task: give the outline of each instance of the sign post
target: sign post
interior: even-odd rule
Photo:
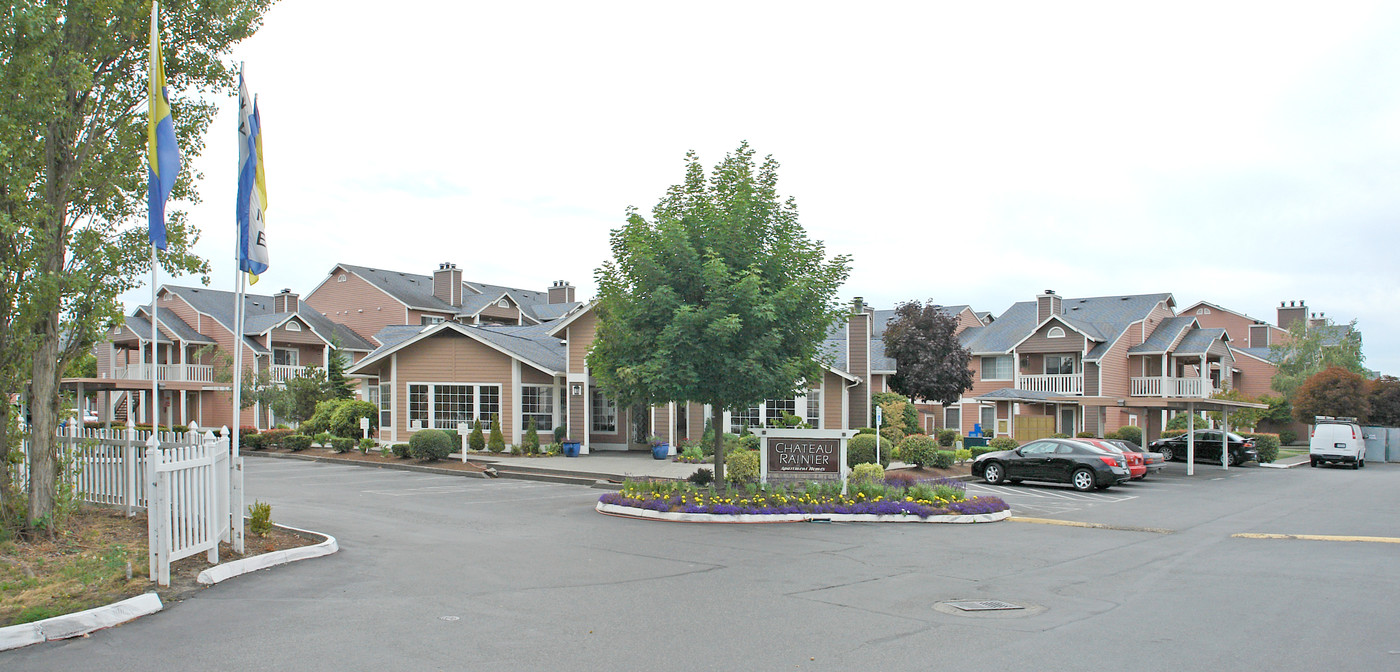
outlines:
[[[882,408],[877,405],[875,409],[876,451],[875,462],[879,465],[881,462],[880,457],[881,445],[880,447],[881,438],[881,434],[880,430],[882,426]]]

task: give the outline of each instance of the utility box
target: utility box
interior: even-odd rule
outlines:
[[[1366,462],[1382,463],[1387,461],[1389,429],[1384,427],[1365,426],[1361,427],[1365,449],[1365,458]]]
[[[965,448],[980,447],[984,447],[988,445],[988,439],[985,437],[970,436],[963,439],[963,444]]]

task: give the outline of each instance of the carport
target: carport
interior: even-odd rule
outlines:
[[[1193,414],[1199,411],[1219,411],[1222,415],[1222,439],[1221,464],[1222,469],[1228,470],[1228,433],[1230,432],[1229,415],[1232,410],[1247,409],[1268,409],[1266,404],[1219,399],[1187,398],[1155,398],[1075,397],[1061,397],[1051,400],[1063,403],[1071,403],[1076,402],[1085,407],[1086,412],[1092,408],[1122,407],[1152,411],[1170,410],[1187,412]],[[1187,475],[1194,475],[1195,440],[1193,431],[1187,433]],[[1144,444],[1149,443],[1151,439],[1144,430]]]

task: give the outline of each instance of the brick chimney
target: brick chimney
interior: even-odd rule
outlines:
[[[1053,290],[1048,289],[1041,295],[1037,296],[1037,323],[1042,322],[1050,316],[1063,314],[1062,298],[1056,294]]]
[[[455,307],[462,307],[462,275],[455,263],[445,262],[440,264],[438,268],[433,275],[433,296]]]
[[[548,304],[554,304],[571,303],[575,301],[575,288],[565,280],[554,281],[548,291]]]
[[[847,371],[860,379],[861,383],[849,389],[847,426],[851,429],[866,427],[870,422],[870,337],[873,319],[872,312],[865,305],[862,297],[855,297],[852,303],[852,309],[848,318],[847,335]]]
[[[1282,300],[1277,310],[1277,326],[1283,329],[1288,330],[1295,322],[1307,320],[1308,312],[1304,301],[1300,300],[1298,301],[1288,301],[1286,306]]]
[[[1270,326],[1261,322],[1259,323],[1250,325],[1249,330],[1248,347],[1267,347],[1271,345],[1270,340]]]
[[[1325,313],[1311,313],[1311,317],[1308,321],[1308,328],[1327,326],[1327,320],[1325,317]]]
[[[298,311],[298,294],[294,293],[288,288],[285,288],[273,297],[273,313],[294,313]]]

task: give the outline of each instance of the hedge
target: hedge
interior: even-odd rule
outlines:
[[[1255,439],[1255,446],[1258,456],[1258,462],[1261,464],[1274,462],[1277,458],[1281,440],[1279,434],[1259,433],[1245,433],[1240,436]]]
[[[854,468],[856,464],[868,463],[876,463],[876,438],[874,434],[858,434],[847,441],[847,467]],[[883,467],[888,467],[890,450],[881,450],[879,464]]]
[[[1013,450],[1019,447],[1019,443],[1015,439],[1008,437],[995,437],[990,440],[988,446],[993,451]]]
[[[303,450],[310,447],[312,443],[312,437],[298,434],[293,434],[281,439],[282,446],[295,452]]]
[[[434,461],[445,458],[451,453],[452,445],[449,437],[445,432],[435,429],[425,429],[414,432],[409,442],[409,452],[411,456],[419,460]]]
[[[353,449],[355,443],[354,439],[343,437],[336,437],[331,439],[331,446],[335,453],[346,453]]]
[[[943,469],[948,469],[953,467],[955,460],[955,452],[947,450],[938,450],[934,454],[932,466]]]

